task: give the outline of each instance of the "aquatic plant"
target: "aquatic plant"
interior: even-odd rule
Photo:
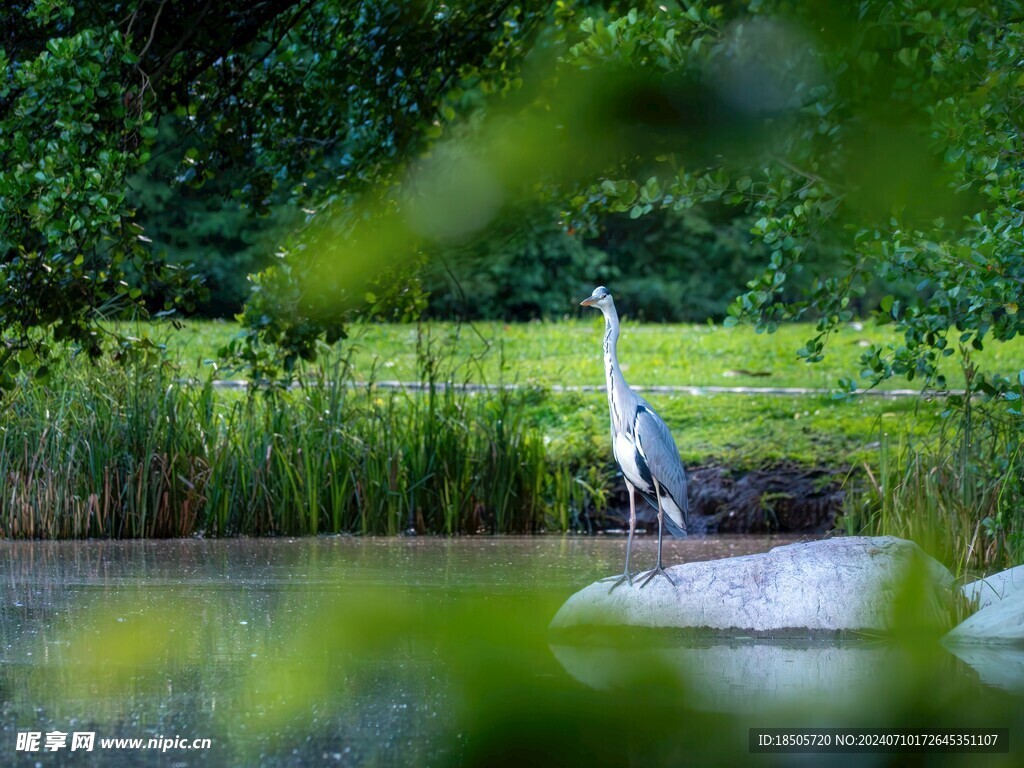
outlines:
[[[193,535],[359,533],[531,533],[547,530],[570,530],[579,524],[581,508],[602,495],[590,472],[566,457],[548,455],[541,432],[523,420],[522,394],[502,389],[486,398],[445,384],[436,360],[428,365],[422,391],[382,390],[373,385],[354,386],[344,357],[323,364],[295,390],[260,394],[216,390],[209,379],[199,387],[177,379],[173,366],[148,363],[125,367],[67,362],[46,386],[28,385],[12,396],[0,418],[0,476],[5,486],[0,503],[0,537],[160,537]]]
[[[848,533],[891,534],[913,539],[959,574],[996,571],[1024,561],[1024,468],[1021,446],[1022,427],[1019,415],[1009,412],[1002,402],[965,403],[960,411],[947,410],[947,417],[925,436],[882,434],[875,459],[863,463],[858,482],[851,483],[844,518],[839,522]]]

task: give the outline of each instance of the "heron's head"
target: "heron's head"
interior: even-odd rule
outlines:
[[[595,307],[603,310],[612,304],[612,298],[611,294],[605,286],[597,286],[594,290],[591,296],[581,302],[581,306]]]

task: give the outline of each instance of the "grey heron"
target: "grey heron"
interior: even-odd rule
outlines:
[[[611,293],[603,286],[597,286],[590,297],[581,302],[581,306],[596,307],[603,313],[605,320],[604,361],[614,457],[624,476],[630,503],[629,531],[624,573],[610,589],[613,590],[624,582],[633,583],[630,567],[630,553],[636,522],[635,493],[639,492],[658,513],[658,551],[657,564],[640,586],[644,587],[659,573],[674,584],[664,568],[662,557],[663,527],[667,527],[674,536],[686,536],[688,519],[687,479],[676,445],[670,430],[650,405],[626,384],[618,361],[617,348],[620,327],[618,316]]]

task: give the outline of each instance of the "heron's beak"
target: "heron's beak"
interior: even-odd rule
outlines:
[[[596,304],[597,300],[592,296],[580,302],[580,306],[592,306]]]

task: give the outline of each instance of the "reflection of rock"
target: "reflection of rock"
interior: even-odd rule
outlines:
[[[1017,592],[1024,589],[1024,565],[1014,568],[979,579],[963,586],[962,591],[965,597],[972,601],[977,599],[979,608],[983,608]]]
[[[927,565],[933,583],[947,587],[953,579],[947,570],[911,542],[893,537],[843,537],[779,547],[761,554],[679,565],[669,569],[676,586],[659,577],[643,589],[624,585],[609,593],[609,582],[597,582],[570,597],[554,617],[551,627],[557,629],[579,626],[605,626],[672,627],[769,632],[787,629],[844,630],[890,629],[891,607],[895,584],[915,555]]]
[[[1024,591],[1018,591],[1007,595],[1000,600],[992,603],[978,611],[949,632],[944,639],[948,644],[973,643],[1024,643]]]
[[[699,709],[734,712],[773,711],[791,706],[813,706],[815,702],[830,703],[840,691],[849,699],[849,693],[868,689],[889,659],[889,650],[877,645],[807,643],[803,644],[747,641],[722,643],[705,647],[689,646],[657,647],[639,643],[629,647],[607,647],[552,645],[553,654],[571,676],[587,686],[600,690],[629,686],[631,682],[650,677],[652,669],[679,681],[686,691],[688,703]]]
[[[979,678],[985,684],[1006,689],[1013,692],[1024,693],[1024,648],[1012,646],[955,644],[950,646],[950,651],[978,672]]]

